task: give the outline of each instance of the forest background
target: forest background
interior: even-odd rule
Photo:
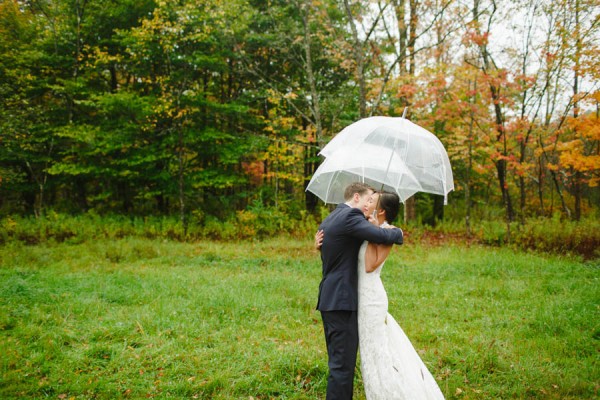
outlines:
[[[287,233],[309,235],[329,209],[304,188],[320,163],[319,150],[347,124],[372,115],[401,116],[406,108],[408,119],[432,131],[446,147],[452,163],[456,188],[445,207],[441,196],[418,194],[403,205],[404,216],[400,224],[425,225],[494,243],[516,242],[524,246],[597,257],[600,240],[600,145],[598,57],[600,7],[593,0],[390,0],[386,1],[316,0],[188,0],[176,1],[120,0],[0,0],[0,215],[2,219],[1,241],[13,237],[35,242],[51,237],[60,240],[80,235],[124,235],[129,232],[176,237],[246,238]]]

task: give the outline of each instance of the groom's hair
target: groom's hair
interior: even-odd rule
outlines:
[[[351,200],[355,192],[362,196],[363,195],[369,191],[375,191],[372,187],[365,183],[359,182],[354,182],[347,186],[344,193],[344,197],[345,201],[347,201]]]
[[[400,199],[398,195],[394,193],[382,191],[380,192],[379,203],[379,208],[384,210],[386,214],[386,221],[391,224],[396,218],[398,214],[399,210]]]

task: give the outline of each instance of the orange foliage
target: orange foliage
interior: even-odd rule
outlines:
[[[262,179],[265,172],[265,166],[263,161],[252,161],[248,162],[242,162],[241,164],[242,168],[249,178],[252,184],[258,185],[262,183]]]
[[[489,32],[480,33],[478,30],[474,29],[467,31],[464,37],[463,41],[468,44],[469,42],[478,46],[486,46],[489,42],[489,36],[490,36]]]
[[[597,186],[600,182],[600,155],[598,151],[598,143],[600,140],[600,122],[596,114],[589,113],[578,117],[568,119],[567,126],[572,135],[571,140],[566,140],[558,144],[557,148],[559,152],[559,160],[562,167],[585,174],[583,179],[592,187]]]

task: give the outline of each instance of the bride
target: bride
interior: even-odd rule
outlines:
[[[391,246],[364,242],[359,252],[358,267],[358,294],[359,298],[358,310],[359,348],[361,363],[361,371],[367,400],[420,399],[443,399],[444,397],[433,377],[420,358],[408,338],[395,320],[388,312],[388,298],[380,277],[384,263],[391,250]],[[394,221],[398,213],[400,200],[395,193],[382,192],[373,194],[366,215],[374,215],[375,219],[371,218],[372,222],[384,228]]]

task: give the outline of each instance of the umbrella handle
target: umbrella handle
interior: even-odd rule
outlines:
[[[407,111],[408,107],[405,107],[404,112],[403,110],[402,118],[405,118]]]
[[[384,180],[386,179],[389,172],[389,170],[394,153],[392,152],[391,151],[390,157],[388,161],[388,165],[387,166]],[[380,200],[381,198],[381,194],[378,198],[377,203],[375,209],[376,210],[378,209]],[[382,193],[384,188],[384,183],[382,183],[380,191],[380,193]],[[406,112],[406,109],[405,110]]]

